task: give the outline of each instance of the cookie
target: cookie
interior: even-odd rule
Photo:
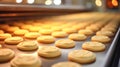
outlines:
[[[23,36],[24,36],[24,34],[28,33],[28,30],[21,30],[23,29],[14,31],[14,35]]]
[[[61,30],[69,34],[74,33],[76,33],[78,31],[74,28],[65,28]]]
[[[94,41],[103,43],[107,43],[110,42],[111,39],[107,36],[102,35],[96,36],[96,35],[92,37],[91,40]]]
[[[10,63],[12,67],[41,67],[41,63],[42,65],[41,60],[39,60],[39,58],[33,55],[27,54],[22,54],[20,55],[19,55],[12,60],[11,61]]]
[[[99,31],[95,34],[98,35],[104,35],[110,37],[114,36],[114,33],[110,31]]]
[[[5,32],[2,30],[0,30],[0,34],[3,34]]]
[[[55,42],[55,38],[52,36],[41,36],[37,38],[37,41],[41,43],[47,43],[45,44],[54,43]]]
[[[3,33],[5,34],[0,34],[0,40],[5,40],[7,38],[12,37],[11,34],[7,33]]]
[[[74,62],[67,61],[65,62],[59,62],[55,64],[54,64],[50,67],[83,67],[79,64]]]
[[[10,27],[5,30],[10,33],[12,33],[17,30],[19,30],[19,27],[15,27],[17,26],[13,27],[15,26],[11,27],[13,26]]]
[[[45,35],[51,35],[52,31],[51,29],[41,29],[39,32],[40,34]]]
[[[86,39],[88,37],[83,34],[71,34],[67,37],[70,39],[77,41],[86,40]]]
[[[79,33],[80,34],[91,35],[94,33],[93,31],[88,29],[83,29],[85,30],[79,30],[78,34]]]
[[[25,38],[30,39],[35,39],[40,36],[40,33],[36,32],[28,32],[30,33],[26,33],[24,36]]]
[[[17,47],[18,49],[23,50],[29,51],[34,50],[36,50],[38,47],[37,43],[33,41],[25,41],[20,43],[17,45]]]
[[[52,35],[53,36],[57,38],[63,38],[68,36],[69,35],[65,32],[60,31],[58,32],[53,32]]]
[[[75,50],[71,51],[68,55],[68,59],[72,61],[77,62],[82,64],[86,64],[94,62],[96,60],[96,56],[93,52],[85,50]]]
[[[12,59],[15,55],[14,51],[10,49],[5,48],[1,48],[0,51],[0,62],[6,62]]]
[[[61,52],[59,48],[52,46],[40,46],[38,51],[38,55],[43,57],[50,58],[57,57],[61,55]]]
[[[73,40],[67,39],[60,39],[62,40],[57,40],[55,43],[56,48],[57,47],[64,48],[71,48],[75,47],[75,42]]]
[[[16,45],[24,40],[22,37],[9,37],[11,38],[7,38],[3,41],[7,44],[14,45]]]
[[[86,42],[82,44],[82,48],[86,50],[97,52],[102,51],[104,51],[106,47],[105,45],[99,42]]]

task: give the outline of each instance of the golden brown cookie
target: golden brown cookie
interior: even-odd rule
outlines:
[[[93,41],[104,43],[106,43],[110,42],[111,39],[107,36],[101,35],[97,36],[94,36],[90,39]]]
[[[65,28],[61,30],[69,34],[74,33],[76,33],[78,31],[74,28]]]
[[[104,51],[106,47],[105,45],[99,42],[86,42],[82,44],[82,48],[86,50],[98,52],[99,51]]]
[[[56,48],[57,47],[64,48],[71,48],[75,47],[75,42],[73,40],[67,39],[60,39],[62,40],[57,40],[55,43]]]
[[[55,64],[54,64],[50,67],[83,67],[79,64],[74,62],[67,61],[65,62],[59,62]]]
[[[22,36],[27,33],[28,33],[28,30],[21,30],[23,29],[14,31],[14,35]]]
[[[104,35],[109,37],[114,36],[114,33],[110,31],[99,31],[95,34],[98,35]]]
[[[15,55],[14,51],[10,49],[5,48],[1,48],[0,51],[0,62],[5,62],[11,60]]]
[[[36,32],[28,32],[30,33],[26,33],[24,36],[25,38],[30,39],[35,39],[40,36],[40,33]]]
[[[39,58],[33,55],[29,54],[23,54],[19,55],[13,59],[10,63],[12,67],[41,67],[42,63],[40,59],[39,61]]]
[[[38,51],[38,55],[42,56],[43,57],[50,58],[57,57],[61,55],[61,52],[59,48],[52,46],[40,46]]]
[[[7,44],[14,45],[16,45],[24,40],[22,37],[9,37],[11,38],[7,38],[3,41]]]
[[[69,35],[65,32],[60,31],[58,32],[53,32],[52,35],[53,36],[57,38],[63,38],[68,36]]]
[[[17,47],[18,49],[23,50],[29,51],[32,50],[36,50],[38,47],[37,43],[33,41],[25,41],[20,43],[17,45]]]
[[[3,33],[5,34],[0,34],[0,40],[5,40],[7,38],[12,37],[11,34],[7,33]]]
[[[37,38],[37,41],[41,43],[47,43],[45,44],[54,43],[55,42],[55,38],[52,36],[41,36]]]
[[[85,50],[75,50],[71,51],[68,55],[68,59],[72,61],[77,62],[82,64],[86,64],[94,62],[96,60],[96,56],[93,52]]]
[[[83,29],[85,30],[79,30],[78,34],[79,33],[80,34],[91,35],[94,33],[93,31],[88,29]]]
[[[86,39],[88,37],[83,34],[71,34],[67,37],[70,39],[77,41],[86,40]]]

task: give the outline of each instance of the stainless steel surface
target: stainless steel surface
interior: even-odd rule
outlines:
[[[107,65],[109,62],[111,58],[112,54],[114,51],[114,49],[116,45],[115,42],[116,44],[116,40],[118,37],[117,38],[119,31],[120,33],[120,27],[117,32],[117,33],[114,38],[113,37],[111,43],[106,44],[106,50],[102,52],[94,52],[96,55],[96,61],[94,63],[88,64],[83,64],[82,67],[107,67]],[[39,57],[42,61],[42,67],[51,67],[52,64],[63,61],[68,61],[68,57],[67,57],[69,52],[73,50],[82,49],[81,47],[82,43],[87,42],[85,41],[90,41],[91,36],[86,39],[88,40],[82,41],[76,41],[76,46],[74,48],[68,49],[61,49],[62,53],[62,55],[56,58],[48,58],[50,59],[47,58]],[[16,48],[16,45],[7,45],[3,44],[3,47],[8,48],[9,48],[15,51],[17,57],[18,54],[24,54],[22,53],[28,54],[32,54],[37,55],[37,50],[33,51],[21,51]],[[10,63],[8,62],[6,63],[0,63],[0,67],[10,67]],[[43,44],[39,43],[39,45],[43,46],[46,45],[50,46],[54,46],[54,42],[53,44]],[[59,38],[56,40],[62,39],[64,38]],[[35,41],[37,40],[33,40],[31,41]]]

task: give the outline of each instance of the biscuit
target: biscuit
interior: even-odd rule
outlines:
[[[10,63],[12,67],[41,67],[41,60],[39,60],[39,58],[33,55],[27,54],[23,54],[19,55],[12,60],[11,61]]]
[[[86,64],[94,62],[96,60],[96,56],[93,52],[85,50],[73,50],[75,51],[71,51],[68,55],[68,59],[72,61],[77,62],[82,64]]]
[[[19,30],[19,27],[14,26],[16,27],[10,27],[6,29],[6,31],[11,33],[17,30]]]
[[[71,48],[75,47],[75,42],[73,40],[67,39],[60,39],[62,40],[57,40],[55,43],[56,48],[57,47],[64,48]]]
[[[37,27],[33,27],[29,28],[29,31],[32,32],[37,32],[42,28],[35,26]]]
[[[69,35],[65,32],[60,31],[58,32],[53,32],[52,35],[53,36],[57,38],[63,38],[68,36]]]
[[[3,34],[5,32],[2,30],[0,30],[0,34]]]
[[[39,32],[40,34],[45,35],[51,35],[52,31],[51,29],[41,29]]]
[[[0,48],[2,48],[2,45],[0,43]]]
[[[15,55],[14,51],[10,49],[5,48],[1,48],[0,51],[0,62],[5,62],[11,60]]]
[[[52,27],[52,31],[62,31],[62,28],[60,27]]]
[[[30,39],[35,39],[40,36],[40,33],[34,32],[28,32],[30,33],[26,33],[24,36],[25,38]]]
[[[21,30],[23,29],[14,31],[14,35],[22,36],[27,33],[29,32],[26,30]]]
[[[40,46],[38,51],[38,55],[43,57],[50,58],[57,57],[61,55],[61,52],[59,48],[52,46]]]
[[[79,64],[74,62],[67,61],[65,62],[59,62],[55,64],[54,64],[50,67],[83,67]]]
[[[7,38],[12,37],[11,34],[7,33],[3,33],[5,34],[0,34],[0,40],[5,40]]]
[[[37,38],[37,41],[41,43],[47,43],[45,44],[54,43],[55,42],[55,38],[52,36],[41,36]]]
[[[18,49],[23,50],[29,51],[30,50],[36,50],[38,47],[37,43],[33,41],[25,41],[20,43],[17,45],[17,47]]]
[[[114,33],[110,31],[99,31],[95,34],[98,35],[104,35],[109,37],[114,36]]]
[[[77,41],[86,40],[86,39],[88,37],[83,34],[71,34],[67,37],[70,39]]]
[[[65,28],[61,30],[69,34],[74,33],[76,33],[78,31],[74,28]]]
[[[110,38],[107,36],[102,35],[96,36],[96,35],[92,37],[91,40],[94,41],[103,43],[107,43],[110,42]]]
[[[87,29],[95,32],[99,30],[99,27],[95,26],[96,25],[92,25],[85,28]]]
[[[85,30],[79,30],[78,34],[79,33],[80,34],[91,35],[94,33],[93,31],[88,29],[83,29]]]
[[[7,38],[3,41],[7,44],[14,45],[16,45],[24,40],[23,39],[22,37],[9,37],[11,38]]]
[[[82,48],[86,50],[97,52],[102,51],[104,51],[106,47],[105,45],[99,42],[86,42],[82,44]]]

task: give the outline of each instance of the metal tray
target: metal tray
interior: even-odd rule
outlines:
[[[94,63],[88,64],[82,64],[82,67],[108,67],[109,64],[111,60],[113,53],[115,49],[117,40],[118,40],[118,36],[120,31],[120,27],[117,32],[113,38],[110,39],[112,39],[111,43],[106,44],[106,50],[102,52],[94,52],[96,55],[96,61]],[[42,61],[42,67],[52,67],[50,66],[58,62],[64,61],[68,61],[68,57],[67,57],[69,52],[73,50],[82,49],[81,47],[82,43],[87,42],[85,41],[90,41],[91,36],[86,39],[88,40],[82,41],[76,41],[76,46],[74,48],[68,49],[61,49],[62,53],[63,54],[59,57],[55,58],[50,58],[52,59],[48,58],[50,59],[41,57],[38,56]],[[16,48],[16,45],[9,45],[3,44],[3,47],[8,48],[9,48],[15,51],[16,55],[15,53],[16,56],[20,54],[25,54],[23,53],[28,54],[33,54],[37,56],[37,50],[33,51],[21,51]],[[10,63],[8,62],[4,63],[0,63],[0,67],[10,67]],[[54,42],[53,44],[43,44],[39,43],[39,45],[41,45],[44,46],[42,45],[54,46]],[[57,40],[62,39],[64,38],[57,38]],[[35,41],[37,40],[33,40],[31,41]]]

